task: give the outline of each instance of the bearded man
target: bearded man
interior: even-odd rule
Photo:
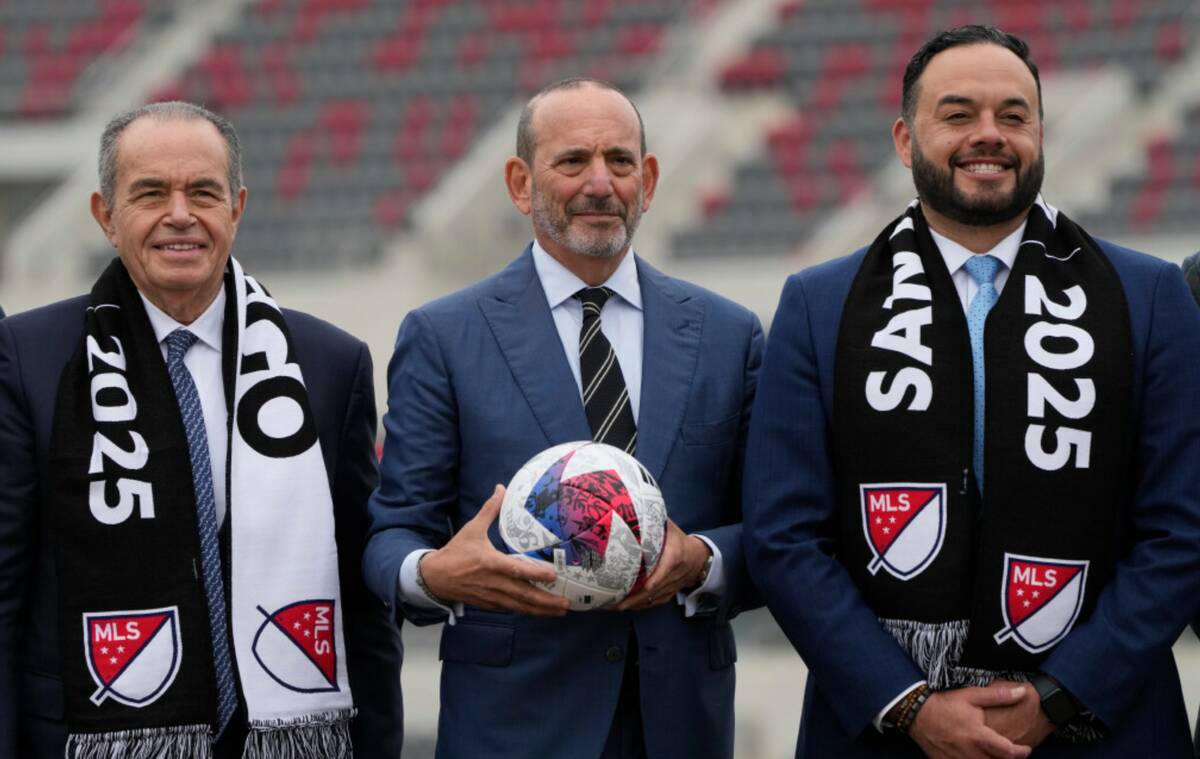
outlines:
[[[1175,265],[1095,239],[1041,198],[1043,126],[1039,75],[1024,41],[991,27],[969,26],[938,34],[916,53],[905,70],[901,115],[892,129],[897,154],[912,173],[918,198],[864,250],[792,276],[785,285],[764,363],[748,447],[744,497],[747,565],[779,623],[810,668],[797,751],[799,757],[1024,757],[1190,756],[1188,723],[1171,648],[1200,596],[1200,415],[1200,316]]]
[[[508,268],[478,284],[421,307],[403,319],[389,371],[389,397],[380,487],[370,501],[371,535],[363,563],[373,592],[417,625],[450,620],[443,632],[438,756],[477,759],[514,756],[633,757],[730,757],[733,749],[734,644],[729,620],[753,599],[742,558],[740,489],[742,454],[762,342],[761,328],[751,312],[699,287],[667,277],[636,257],[630,245],[640,217],[652,204],[659,173],[657,158],[647,152],[641,118],[631,101],[610,83],[575,78],[549,85],[528,102],[517,128],[517,154],[505,163],[506,186],[517,209],[532,218],[534,240]],[[644,587],[611,610],[567,614],[568,602],[529,583],[555,580],[555,570],[503,553],[493,528],[505,484],[530,457],[551,446],[580,439],[609,443],[634,454],[661,486],[670,519],[662,558]]]
[[[312,316],[282,308],[230,254],[247,201],[238,136],[228,120],[189,102],[150,104],[113,117],[100,138],[100,189],[91,196],[93,216],[118,254],[85,295],[0,319],[0,756],[40,759],[51,757],[346,757],[397,758],[402,736],[398,633],[360,579],[367,499],[375,484],[375,416],[369,351],[363,342]]]

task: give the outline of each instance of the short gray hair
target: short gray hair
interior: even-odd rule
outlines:
[[[640,112],[628,95],[611,82],[591,77],[571,77],[548,84],[531,97],[522,110],[518,121],[516,147],[517,156],[527,164],[531,164],[536,148],[536,135],[532,122],[536,105],[541,98],[553,92],[591,86],[612,91],[622,96],[632,107],[637,117],[638,123],[641,155],[645,156],[647,148],[644,124]]]
[[[99,156],[99,174],[101,194],[107,206],[113,207],[116,188],[118,141],[125,129],[139,119],[150,118],[160,121],[183,120],[206,120],[215,127],[224,141],[227,149],[227,177],[231,193],[236,196],[242,186],[242,156],[239,138],[232,124],[226,119],[198,105],[182,101],[168,101],[148,104],[119,114],[107,123],[101,136]]]

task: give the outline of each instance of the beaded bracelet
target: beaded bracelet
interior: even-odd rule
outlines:
[[[421,554],[418,558],[416,568],[416,581],[421,590],[424,592],[429,599],[440,606],[448,605],[440,599],[430,590],[423,577],[421,570],[421,562],[428,556],[428,552]]]
[[[915,720],[918,713],[931,693],[927,684],[922,684],[913,690],[905,700],[905,706],[896,724],[897,730],[907,734]]]

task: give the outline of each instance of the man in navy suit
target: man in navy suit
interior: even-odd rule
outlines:
[[[214,465],[224,470],[226,411],[221,390],[223,366],[232,366],[219,346],[230,341],[225,308],[212,306],[223,298],[231,248],[247,195],[241,183],[241,152],[229,122],[189,103],[150,106],[115,118],[102,151],[102,191],[93,197],[93,210],[141,296],[154,333],[184,324],[201,338],[204,354],[194,348],[200,362],[187,364],[198,388]],[[89,296],[80,296],[0,320],[0,575],[0,757],[31,759],[63,756],[68,729],[64,714],[66,668],[60,649],[58,601],[62,568],[56,566],[50,442],[61,375],[83,338]],[[365,344],[333,326],[308,315],[285,309],[282,314],[291,337],[290,348],[303,376],[332,496],[349,680],[359,712],[350,729],[356,756],[397,758],[403,733],[398,672],[401,657],[400,638],[384,608],[366,590],[359,571],[367,523],[366,500],[378,480],[374,455],[375,417],[370,355]],[[241,757],[247,732],[245,700],[239,695],[239,707],[215,748],[217,757]],[[224,575],[229,583],[229,520],[223,520]],[[138,549],[143,563],[164,547],[149,543]],[[179,505],[158,493],[160,514]],[[236,666],[251,669],[255,662],[242,660]]]
[[[477,759],[523,755],[586,757],[729,757],[733,747],[734,644],[729,619],[752,601],[741,552],[740,465],[762,342],[760,326],[752,313],[712,293],[663,275],[635,256],[630,245],[641,213],[649,208],[658,180],[658,160],[646,152],[641,118],[627,97],[607,83],[578,79],[551,84],[529,102],[518,126],[517,155],[506,163],[506,184],[515,207],[532,218],[534,241],[509,267],[482,282],[411,312],[402,323],[389,372],[389,399],[380,487],[371,500],[371,535],[364,559],[369,586],[417,625],[445,621],[438,756]],[[494,525],[505,484],[532,455],[561,442],[598,439],[631,450],[661,486],[670,520],[662,560],[644,588],[612,610],[567,614],[567,601],[529,583],[553,580],[555,571],[503,553]],[[588,349],[602,343],[608,373],[594,374]],[[585,403],[582,387],[600,387]]]
[[[1189,757],[1187,719],[1171,647],[1193,612],[1200,587],[1200,415],[1200,318],[1175,265],[1076,233],[1077,245],[1056,250],[1053,242],[1077,228],[1040,200],[1042,129],[1040,87],[1026,44],[993,28],[965,27],[936,36],[913,57],[904,78],[904,109],[893,130],[898,155],[912,171],[920,200],[869,248],[791,276],[784,287],[764,361],[748,446],[744,498],[747,565],[778,622],[809,667],[797,757],[1023,757]],[[995,498],[1025,487],[1024,478],[1067,478],[1082,491],[1115,476],[1126,487],[1077,499]],[[984,561],[1000,540],[1040,546],[1019,552],[1056,557],[1064,542],[1090,558],[1041,570],[1044,562],[1010,552],[1004,565]],[[1076,338],[1099,358],[1111,336],[1070,320],[1112,319],[1115,359],[1096,372],[1067,352]],[[930,506],[920,529],[893,539],[888,524],[903,526],[920,494]],[[1040,289],[1048,277],[1064,277],[1090,259],[1096,267],[1077,287]],[[939,481],[912,474],[947,455],[957,473]],[[920,614],[957,602],[966,614],[957,625]],[[1025,357],[1019,341],[1038,362],[1088,373],[1071,384]],[[1057,606],[1039,600],[1066,572],[1075,578]],[[956,413],[929,419],[950,395],[962,401]],[[1110,502],[1113,512],[1090,525],[1087,510]],[[1026,431],[1025,442],[997,443],[1003,430]],[[1120,417],[1099,423],[1096,415],[1117,403]],[[878,332],[850,332],[865,319],[874,319]],[[858,444],[857,461],[843,452],[844,441]],[[1023,320],[1051,313],[1027,333]],[[908,590],[922,582],[936,593],[922,595]],[[1125,453],[1102,464],[1103,450]],[[1007,624],[979,624],[1003,613]]]

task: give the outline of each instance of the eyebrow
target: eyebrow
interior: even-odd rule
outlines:
[[[562,160],[569,157],[592,154],[592,150],[582,147],[570,147],[562,150],[553,157],[554,161]],[[617,146],[604,149],[603,154],[606,158],[621,157],[632,157],[636,154],[628,148]]]
[[[148,177],[133,181],[129,188],[128,192],[133,193],[146,189],[163,189],[169,186],[169,182],[160,178]],[[224,190],[223,184],[214,178],[202,177],[188,183],[188,189],[214,189],[223,194]]]
[[[944,96],[938,100],[937,105],[939,108],[946,105],[974,105],[976,101],[969,97],[961,95],[950,94]],[[1000,108],[1017,107],[1023,108],[1027,110],[1032,110],[1029,104],[1023,97],[1011,97],[1003,100],[1000,104]]]

